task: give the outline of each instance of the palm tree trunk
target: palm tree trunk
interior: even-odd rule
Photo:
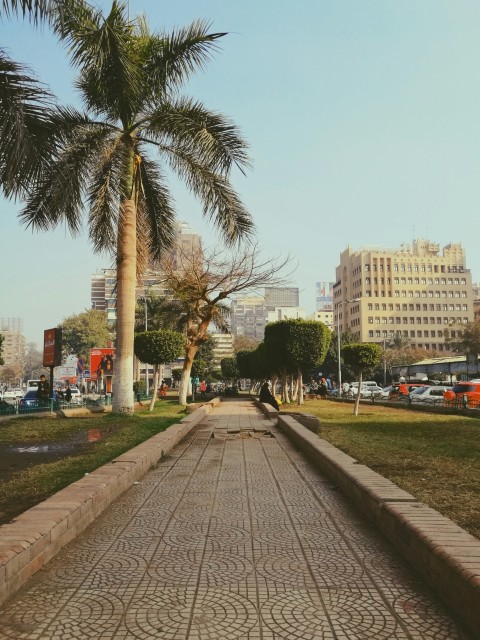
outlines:
[[[136,208],[133,200],[125,200],[121,205],[117,247],[117,321],[116,344],[116,360],[113,390],[112,408],[114,412],[125,413],[134,413],[133,390],[133,363],[134,355],[133,350],[136,292]]]

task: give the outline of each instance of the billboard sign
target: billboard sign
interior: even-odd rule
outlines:
[[[93,348],[90,352],[90,374],[92,380],[98,380],[103,378],[112,376],[114,371],[115,348]]]
[[[62,361],[62,329],[57,327],[52,329],[44,330],[43,364],[46,367],[53,367],[61,365]]]
[[[333,304],[333,288],[335,283],[323,281],[324,282],[316,282],[316,310],[321,310],[327,307],[331,307]]]

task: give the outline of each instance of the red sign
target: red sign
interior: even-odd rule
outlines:
[[[90,364],[91,380],[97,380],[104,377],[108,377],[113,375],[114,370],[115,348],[95,348],[90,350]]]
[[[43,366],[50,367],[60,366],[62,359],[62,329],[57,327],[52,329],[44,330]]]

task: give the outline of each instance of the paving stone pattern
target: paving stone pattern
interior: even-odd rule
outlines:
[[[401,640],[408,639],[463,640],[467,638],[441,605],[368,524],[357,515],[328,479],[321,475],[251,403],[238,401],[222,403],[146,477],[120,498],[76,541],[67,547],[0,609],[0,638],[12,640],[161,640],[287,639],[292,640]]]

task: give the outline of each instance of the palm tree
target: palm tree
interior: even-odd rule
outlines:
[[[52,116],[57,145],[51,161],[36,183],[21,215],[22,222],[38,230],[48,230],[63,221],[75,235],[81,228],[84,197],[89,206],[88,221],[90,238],[96,251],[109,251],[115,255],[117,271],[117,331],[113,410],[128,413],[133,411],[133,347],[136,277],[146,266],[150,267],[173,242],[175,211],[166,179],[166,169],[174,171],[202,203],[204,214],[213,220],[229,244],[249,236],[253,222],[228,180],[234,165],[242,171],[249,165],[245,144],[235,126],[223,115],[210,111],[202,104],[180,95],[183,84],[198,69],[202,69],[224,33],[208,33],[209,25],[199,20],[168,35],[151,33],[144,18],[131,21],[126,17],[126,6],[115,0],[107,17],[81,0],[68,0],[52,17],[53,30],[67,47],[72,63],[79,72],[76,84],[83,97],[85,112],[59,107]],[[151,153],[157,152],[162,165]]]

